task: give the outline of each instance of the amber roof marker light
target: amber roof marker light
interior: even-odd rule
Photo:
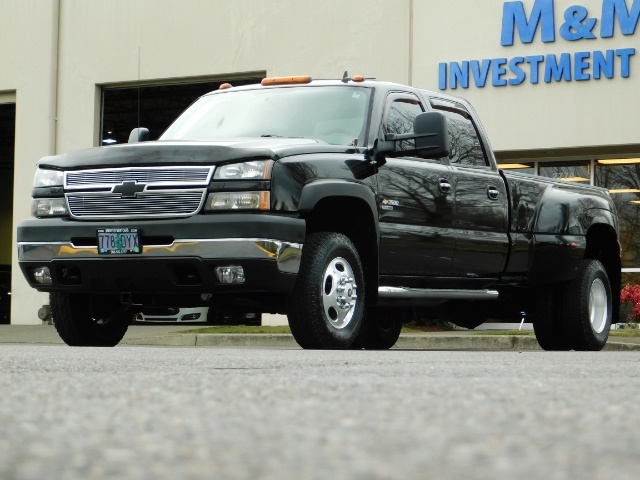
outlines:
[[[262,86],[280,85],[295,84],[306,84],[311,82],[312,78],[309,76],[288,76],[286,77],[272,77],[264,78],[261,82]]]
[[[345,71],[341,80],[343,83],[347,83],[350,81],[359,83],[364,81],[366,80],[364,76],[360,75],[354,75],[353,77],[349,77],[348,71]]]

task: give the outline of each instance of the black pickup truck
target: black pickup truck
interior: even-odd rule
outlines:
[[[341,80],[313,81],[308,77],[267,78],[260,84],[235,88],[227,84],[194,102],[157,141],[149,141],[146,129],[135,129],[128,144],[89,149],[40,159],[33,187],[33,219],[21,222],[17,231],[20,268],[32,288],[51,293],[54,322],[61,338],[70,345],[114,346],[123,338],[131,318],[145,306],[200,306],[233,311],[285,313],[296,341],[304,348],[389,348],[395,344],[403,324],[417,310],[471,328],[490,318],[519,320],[525,311],[543,348],[553,350],[601,350],[607,341],[611,320],[617,315],[621,265],[616,212],[607,190],[499,170],[484,129],[471,106],[464,100],[439,93],[347,75]]]

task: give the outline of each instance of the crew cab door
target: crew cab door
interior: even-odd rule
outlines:
[[[381,245],[379,260],[380,274],[384,276],[451,276],[455,239],[453,228],[453,170],[441,160],[429,160],[412,156],[388,157],[386,164],[380,168],[378,175],[378,186],[381,215],[380,221]],[[417,96],[407,93],[391,93],[386,98],[382,126],[382,135],[387,133],[404,134],[413,132],[415,116],[426,110]],[[397,141],[396,150],[409,150],[414,148],[414,140]]]
[[[492,167],[472,116],[460,105],[448,110],[440,109],[447,118],[451,151],[448,162],[452,169],[454,209],[453,219],[456,241],[453,270],[455,276],[468,278],[489,277],[499,274],[503,269],[508,251],[508,201],[506,187],[502,178],[496,169]]]

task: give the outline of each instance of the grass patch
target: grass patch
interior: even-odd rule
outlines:
[[[287,326],[255,326],[233,325],[224,325],[222,326],[215,326],[205,327],[180,331],[177,333],[186,334],[291,334],[291,329]]]
[[[509,335],[511,336],[516,335],[525,336],[534,335],[533,330],[485,330],[483,331],[477,331],[473,332],[473,335],[495,335],[493,336],[502,335]]]
[[[473,332],[474,335],[534,335],[534,332],[531,330],[524,331],[512,330],[489,330],[487,331],[483,331]],[[616,329],[610,331],[610,336],[623,337],[640,337],[640,329]]]
[[[230,325],[228,326],[212,326],[185,330],[176,332],[182,334],[291,334],[289,326],[254,326]],[[511,335],[530,336],[535,334],[532,330],[486,330],[469,332],[473,335],[491,335],[495,336],[504,335]],[[448,331],[448,329],[434,326],[424,326],[412,324],[403,326],[402,333],[414,334],[418,333]],[[610,336],[623,337],[640,337],[640,329],[617,329],[610,332]]]
[[[629,337],[640,337],[640,329],[616,329],[610,331],[610,336]]]
[[[291,334],[291,329],[287,326],[264,326],[224,325],[222,326],[211,326],[185,330],[176,332],[182,334]],[[421,326],[410,324],[403,327],[402,333],[418,333],[440,331],[447,330],[439,327],[427,326]]]

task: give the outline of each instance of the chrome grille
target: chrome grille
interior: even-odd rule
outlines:
[[[127,181],[134,181],[151,185],[183,185],[187,186],[202,185],[207,185],[211,178],[213,167],[162,167],[104,169],[65,172],[65,186],[69,188],[90,187],[101,187],[112,186]]]
[[[198,189],[163,191],[153,191],[140,193],[134,198],[123,198],[119,195],[108,192],[102,193],[71,193],[66,195],[70,213],[72,217],[80,219],[119,218],[170,217],[186,217],[197,213],[201,207],[206,193],[206,188]]]

